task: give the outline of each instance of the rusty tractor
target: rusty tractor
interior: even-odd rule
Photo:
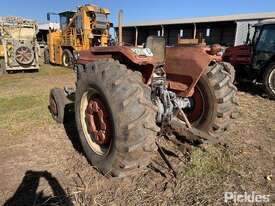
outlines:
[[[80,52],[76,57],[74,68],[76,72],[76,88],[52,89],[50,95],[50,110],[54,119],[61,124],[64,120],[64,111],[67,104],[73,102],[76,123],[81,144],[88,159],[102,173],[117,177],[124,177],[147,166],[150,162],[152,152],[158,149],[161,138],[165,136],[179,142],[183,141],[218,142],[223,132],[227,130],[236,105],[235,96],[236,90],[230,73],[225,68],[224,64],[216,60],[215,56],[208,53],[200,47],[182,47],[166,48],[164,39],[160,37],[148,37],[145,47],[123,46],[120,34],[119,45],[104,47],[92,47],[88,50]]]

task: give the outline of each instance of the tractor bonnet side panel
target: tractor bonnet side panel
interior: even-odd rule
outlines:
[[[113,59],[117,60],[122,64],[126,65],[129,69],[141,72],[145,84],[149,84],[152,75],[153,69],[155,65],[155,61],[153,57],[147,56],[142,56],[137,54],[133,51],[131,47],[119,46],[114,46],[110,47],[93,47],[89,50],[87,51],[83,51],[79,52],[79,59],[77,60],[77,64],[81,64],[83,65],[92,62],[104,59]]]
[[[211,60],[210,56],[201,48],[191,47],[168,47],[166,50],[166,69],[168,84],[169,89],[183,96],[192,96],[195,87],[198,81],[207,68]]]

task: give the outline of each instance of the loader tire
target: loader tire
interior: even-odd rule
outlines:
[[[266,71],[264,72],[263,79],[263,83],[265,90],[268,95],[269,98],[273,100],[275,100],[275,63],[271,64],[271,65],[267,67]]]
[[[229,128],[231,120],[235,116],[238,111],[237,106],[238,106],[235,95],[237,90],[232,82],[231,75],[224,69],[224,64],[220,63],[211,63],[206,72],[201,77],[196,86],[194,94],[192,98],[193,104],[193,108],[187,112],[188,118],[192,122],[193,126],[209,134],[217,137]]]
[[[65,67],[71,68],[73,67],[74,57],[71,51],[67,49],[64,49],[62,56],[62,65]]]
[[[49,109],[52,116],[54,120],[58,123],[63,124],[64,122],[64,115],[65,107],[67,102],[66,97],[64,93],[64,90],[59,88],[54,88],[50,91],[49,100]]]
[[[50,64],[50,60],[49,49],[46,47],[44,50],[44,63],[46,64]]]
[[[155,119],[156,111],[150,100],[150,88],[145,85],[142,80],[142,76],[138,73],[130,70],[125,66],[113,61],[100,61],[86,64],[85,67],[79,71],[79,78],[77,83],[75,107],[75,114],[76,122],[81,143],[86,156],[93,166],[94,166],[105,175],[116,177],[123,177],[134,173],[145,167],[150,163],[152,151],[156,150],[155,140],[158,129],[155,123]]]

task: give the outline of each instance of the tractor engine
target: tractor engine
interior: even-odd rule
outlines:
[[[158,110],[156,118],[156,122],[164,127],[170,125],[171,123],[172,118],[177,116],[178,112],[191,107],[191,103],[189,98],[177,96],[174,92],[168,90],[167,86],[166,75],[163,65],[162,65],[155,67],[153,75],[151,87],[152,91],[151,97],[153,102],[158,108]]]

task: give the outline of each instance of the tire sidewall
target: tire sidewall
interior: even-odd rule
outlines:
[[[115,148],[117,135],[116,132],[117,130],[115,122],[115,116],[116,114],[112,111],[116,111],[112,107],[111,101],[107,98],[111,95],[107,93],[107,88],[104,88],[95,75],[89,75],[90,79],[84,76],[81,81],[78,82],[77,87],[75,107],[76,107],[75,117],[79,135],[82,146],[88,159],[94,166],[105,174],[112,171],[112,164],[115,158],[117,152]],[[103,100],[111,117],[111,121],[113,126],[112,141],[108,153],[103,156],[96,153],[89,145],[84,134],[81,122],[80,110],[82,95],[91,88],[93,88],[100,92]]]
[[[63,123],[64,121],[64,116],[65,104],[64,100],[65,96],[62,92],[63,92],[62,90],[58,88],[53,88],[50,93],[50,97],[48,98],[53,98],[57,107],[57,115],[53,114],[53,112],[51,112],[52,118],[58,123]]]
[[[209,131],[211,127],[211,124],[216,115],[216,107],[215,100],[216,102],[215,92],[213,88],[210,84],[209,80],[206,74],[203,74],[197,84],[198,89],[201,91],[201,95],[203,96],[204,103],[203,101],[204,109],[203,113],[201,117],[201,118],[193,123],[193,126],[199,129],[201,129],[205,131]]]
[[[275,75],[274,73],[275,71],[275,64],[273,64],[269,66],[266,71],[264,75],[264,80],[263,78],[264,84],[266,91],[271,99],[275,99],[275,92],[273,91],[272,90],[269,85],[269,81],[271,73],[273,75]]]

